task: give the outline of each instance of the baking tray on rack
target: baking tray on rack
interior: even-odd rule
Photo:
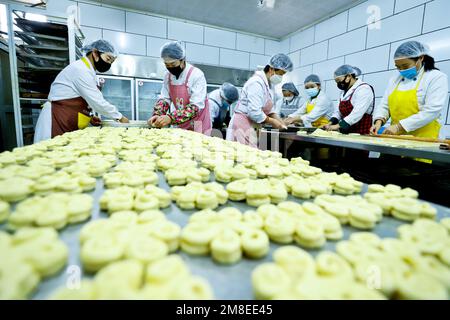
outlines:
[[[67,25],[48,22],[44,22],[25,19],[17,17],[15,19],[15,24],[22,30],[26,32],[30,32],[35,33],[54,36],[68,38],[68,30]]]
[[[55,46],[66,47],[68,46],[68,42],[66,38],[38,34],[30,32],[15,31],[15,35],[18,37],[27,44],[31,45],[48,46]]]
[[[23,68],[18,71],[18,75],[20,79],[36,82],[47,83],[52,83],[58,74],[60,70],[41,70],[27,69]]]
[[[34,66],[46,68],[59,68],[60,70],[64,68],[69,63],[68,59],[64,58],[52,57],[40,55],[29,54],[22,51],[20,53],[18,50],[18,58],[22,61],[26,63],[30,64]]]
[[[48,94],[50,90],[51,84],[51,82],[21,82],[23,81],[19,82],[19,87],[22,89],[37,92],[44,93]]]
[[[68,47],[49,46],[27,45],[19,45],[18,47],[24,52],[28,54],[39,55],[50,57],[64,58],[67,59],[68,55]]]

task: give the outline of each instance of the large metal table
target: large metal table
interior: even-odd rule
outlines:
[[[229,266],[220,265],[215,263],[210,256],[200,257],[188,255],[182,252],[178,252],[188,265],[192,273],[206,278],[213,287],[215,298],[220,299],[241,299],[246,300],[253,299],[251,280],[251,272],[262,263],[272,261],[272,253],[281,246],[271,243],[270,253],[263,259],[257,260],[251,260],[244,258],[237,264]],[[95,200],[91,219],[80,224],[71,225],[60,231],[60,237],[69,247],[69,257],[67,267],[58,274],[41,282],[37,292],[33,295],[32,299],[46,299],[58,288],[65,285],[70,277],[74,275],[74,265],[82,272],[82,265],[79,258],[80,248],[78,239],[81,228],[92,220],[107,218],[107,214],[99,210],[99,199],[104,191],[103,180],[98,178],[96,189],[91,193]],[[381,237],[397,237],[396,229],[403,223],[390,217],[384,217],[382,221],[373,231]],[[167,218],[183,227],[187,224],[189,217],[194,211],[182,211],[173,202],[170,207],[163,210],[166,214]],[[225,205],[238,208],[243,212],[254,208],[248,206],[244,203],[230,201]],[[433,204],[438,210],[438,219],[445,217],[450,217],[450,209]],[[323,250],[335,250],[335,242],[328,241],[323,249],[309,251],[314,255]],[[359,231],[351,227],[344,225],[344,239],[348,239],[351,233]],[[159,172],[159,187],[170,190],[162,174]],[[304,201],[289,196],[289,200],[301,203]],[[363,194],[367,189],[365,185]],[[93,276],[84,275],[89,278]],[[4,228],[3,224],[0,229]]]
[[[273,144],[280,143],[279,140],[291,141],[292,142],[297,141],[316,144],[333,146],[337,147],[355,149],[369,151],[398,156],[427,159],[442,163],[450,163],[450,151],[441,150],[437,148],[405,148],[371,144],[362,142],[347,141],[338,139],[297,135],[296,133],[290,132],[281,132],[262,130],[260,132],[261,137],[267,136],[267,140]],[[281,149],[280,152],[284,152]]]

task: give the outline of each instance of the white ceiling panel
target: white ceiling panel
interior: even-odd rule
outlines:
[[[319,0],[315,1],[307,0],[263,0],[269,2],[274,2],[274,8],[258,7],[259,0],[157,0],[146,1],[126,0],[97,0],[98,3],[163,15],[196,22],[250,33],[278,39],[283,37],[351,5],[361,2],[357,0]]]

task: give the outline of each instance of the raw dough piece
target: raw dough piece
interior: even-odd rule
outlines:
[[[226,229],[221,232],[217,234],[214,238],[211,243],[211,254],[214,260],[222,264],[232,264],[236,263],[240,260],[242,256],[241,245],[241,240],[238,234],[230,229]]]

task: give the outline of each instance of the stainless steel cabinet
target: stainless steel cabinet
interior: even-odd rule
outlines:
[[[98,76],[99,83],[104,97],[107,101],[116,106],[121,113],[126,117],[131,120],[136,120],[135,116],[134,89],[134,80],[131,78],[111,76],[105,76],[101,75],[103,76]]]
[[[160,80],[136,79],[135,87],[136,89],[136,120],[146,120],[150,118],[153,113],[153,108],[161,92],[163,82]]]

